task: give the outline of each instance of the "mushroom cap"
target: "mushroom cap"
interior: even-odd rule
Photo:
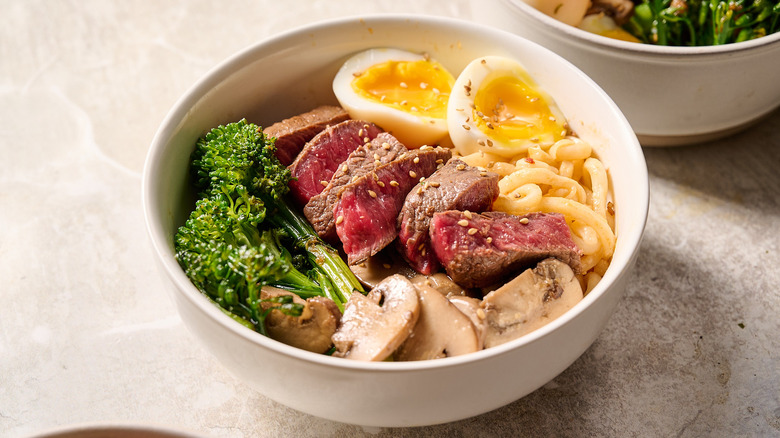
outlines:
[[[420,316],[411,334],[395,353],[394,358],[401,361],[420,360],[426,360],[459,355],[476,351],[481,348],[478,337],[470,318],[463,313],[446,297],[439,291],[422,282],[416,285],[421,307]]]
[[[502,344],[517,338],[545,325],[568,310],[583,298],[582,288],[570,266],[552,257],[541,261],[534,269],[528,269],[503,286],[487,294],[482,301],[487,327],[485,342],[485,348]]]
[[[293,298],[293,302],[305,305],[302,314],[298,317],[287,315],[277,310],[273,310],[266,316],[265,325],[269,337],[285,344],[317,353],[325,353],[331,348],[332,344],[331,338],[337,329],[341,314],[336,304],[330,299],[323,297],[314,297],[304,300],[294,293],[284,290],[267,286],[264,286],[261,291],[261,299],[290,294]],[[273,307],[271,303],[260,303],[264,310]]]
[[[420,314],[420,306],[415,286],[403,275],[392,275],[380,283],[365,296],[359,293],[353,293],[347,302],[340,326],[331,338],[337,349],[334,356],[367,361],[380,361],[390,356],[409,336]]]

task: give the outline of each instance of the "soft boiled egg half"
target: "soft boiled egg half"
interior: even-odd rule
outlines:
[[[411,148],[438,144],[449,134],[446,120],[448,100],[455,79],[443,66],[426,55],[390,48],[377,48],[361,52],[348,59],[339,70],[333,81],[333,91],[341,106],[355,119],[371,121],[392,134],[404,145]]]
[[[550,144],[565,137],[568,133],[568,126],[562,113],[549,95],[540,89],[521,64],[512,59],[496,56],[485,56],[474,60],[465,67],[453,86],[448,106],[447,119],[450,137],[455,148],[462,156],[482,151],[510,158],[526,152],[530,146]]]

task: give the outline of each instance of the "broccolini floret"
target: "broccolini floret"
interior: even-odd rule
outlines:
[[[174,240],[177,260],[195,286],[235,319],[263,333],[266,312],[261,307],[260,290],[265,284],[289,290],[304,298],[320,295],[332,298],[341,309],[354,289],[363,292],[361,285],[334,249],[322,242],[302,215],[292,208],[285,199],[291,172],[276,159],[273,139],[265,137],[257,126],[242,120],[215,128],[199,139],[192,155],[191,170],[199,198],[189,218],[178,231]],[[291,315],[300,314],[300,307],[290,302],[274,302],[275,307]],[[297,268],[291,252],[304,256],[309,265],[305,273]]]

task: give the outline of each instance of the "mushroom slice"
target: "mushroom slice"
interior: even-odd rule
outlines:
[[[266,286],[261,289],[261,299],[267,299],[284,295],[292,295],[294,303],[303,304],[304,308],[302,313],[299,317],[287,315],[278,310],[273,310],[265,317],[265,326],[270,338],[289,345],[317,353],[325,353],[331,348],[332,344],[331,338],[337,329],[341,314],[336,304],[330,299],[323,297],[314,297],[304,300],[294,293],[276,288]],[[270,309],[274,305],[269,302],[261,302],[262,309]]]
[[[481,308],[481,300],[472,297],[464,296],[457,296],[449,295],[449,301],[465,315],[469,318],[474,327],[478,342],[478,349],[483,350],[487,331],[487,324],[485,320],[486,315],[484,309]]]
[[[527,270],[503,286],[487,294],[482,301],[487,327],[485,348],[499,345],[517,338],[545,325],[564,313],[583,298],[581,286],[569,265],[552,258],[548,258],[540,262],[535,268]]]
[[[417,274],[401,257],[394,248],[387,248],[377,254],[370,257],[365,261],[355,265],[348,266],[361,283],[369,288],[375,287],[385,279],[392,275],[399,274],[409,278],[413,277]]]
[[[469,318],[436,289],[422,283],[416,285],[421,307],[420,316],[411,334],[395,353],[394,358],[401,361],[424,360],[455,356],[479,350],[480,346],[476,332]]]
[[[429,275],[424,275],[418,274],[411,278],[412,283],[416,285],[420,284],[424,284],[433,288],[449,298],[456,296],[465,296],[466,292],[463,288],[453,281],[444,273],[439,272]]]
[[[359,293],[353,293],[348,300],[339,328],[332,337],[333,342],[337,349],[334,356],[367,361],[380,361],[390,356],[409,336],[420,314],[420,305],[415,287],[406,277],[396,274],[385,279],[365,296]]]

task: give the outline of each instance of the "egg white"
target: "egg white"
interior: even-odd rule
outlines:
[[[389,61],[415,61],[430,60],[427,56],[402,50],[390,48],[377,48],[361,52],[348,59],[342,66],[333,80],[333,91],[340,104],[352,118],[372,122],[394,135],[397,139],[407,147],[414,148],[424,145],[435,145],[447,140],[448,128],[446,121],[446,103],[442,105],[444,117],[432,117],[421,114],[415,114],[415,109],[411,107],[405,111],[383,103],[365,98],[356,93],[351,83],[355,77],[373,66]],[[449,94],[449,89],[440,92]],[[453,81],[452,75],[446,72]]]
[[[510,158],[526,152],[530,146],[549,144],[562,138],[566,135],[567,126],[565,118],[551,97],[538,86],[521,64],[512,59],[496,56],[486,56],[475,59],[465,67],[456,80],[451,93],[448,105],[447,122],[451,141],[458,153],[465,156],[475,152],[482,151]],[[491,109],[479,108],[475,102],[484,102],[486,98],[491,101],[501,102],[505,99],[509,106],[518,109],[517,114],[512,114],[507,110],[497,114]],[[493,84],[500,83],[510,84],[520,84],[528,89],[529,95],[518,96],[511,87],[505,95],[491,95],[497,91]],[[521,128],[508,130],[512,126]],[[508,138],[507,133],[514,134]],[[498,90],[506,91],[506,87]]]

